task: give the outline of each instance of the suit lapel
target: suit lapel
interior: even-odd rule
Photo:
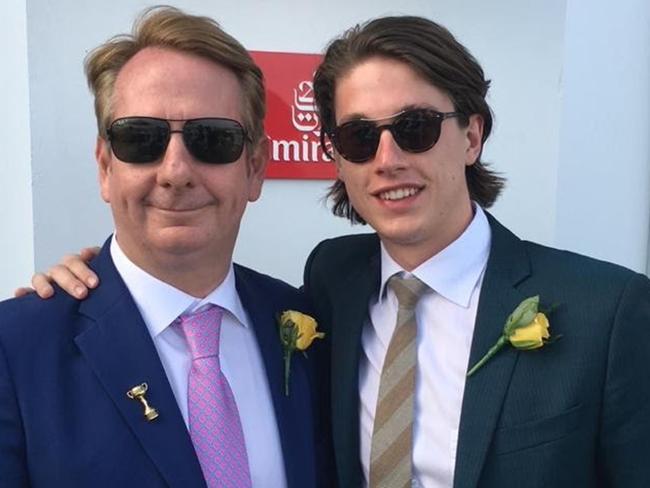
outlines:
[[[280,306],[273,301],[274,297],[268,295],[268,290],[256,286],[253,276],[241,267],[235,265],[236,287],[241,301],[251,321],[265,368],[274,408],[283,454],[287,486],[291,488],[299,488],[312,485],[315,475],[313,430],[310,415],[305,410],[305,396],[310,395],[309,378],[300,355],[295,353],[292,358],[290,381],[290,395],[284,395],[283,351],[281,345],[276,321]]]
[[[88,327],[74,339],[84,357],[129,427],[164,478],[170,486],[205,486],[199,463],[185,425],[152,340],[129,293],[113,265],[107,244],[93,265],[103,284],[81,303],[80,311],[88,323]],[[150,423],[144,418],[142,405],[126,396],[127,390],[143,382],[148,383],[147,401],[159,411],[159,417]]]
[[[477,486],[486,455],[493,436],[513,370],[518,354],[514,349],[506,346],[474,375],[466,380],[458,441],[454,483],[454,488],[473,488]],[[529,261],[521,241],[488,214],[492,232],[492,241],[490,254],[482,286],[478,307],[474,334],[470,355],[470,366],[474,365],[496,341],[501,334],[507,317],[525,297],[515,287],[530,274]]]
[[[368,320],[368,308],[371,296],[379,290],[380,277],[379,240],[373,240],[369,262],[359,264],[358,268],[351,271],[348,279],[342,282],[331,302],[336,304],[332,312],[332,323],[336,325],[331,327],[333,355],[331,359],[332,423],[334,444],[337,466],[341,486],[361,486],[362,480],[361,465],[359,459],[360,448],[359,405],[359,360],[362,353],[361,344],[361,336],[364,323]]]

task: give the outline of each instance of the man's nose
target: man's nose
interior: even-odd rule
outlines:
[[[406,164],[405,152],[400,147],[395,140],[391,131],[387,128],[383,128],[380,134],[377,149],[374,160],[375,170],[379,172],[390,172],[404,168]]]
[[[194,159],[187,149],[184,143],[181,130],[172,130],[170,134],[170,139],[168,145],[158,168],[158,182],[161,186],[178,187],[193,186],[194,170],[193,172]]]

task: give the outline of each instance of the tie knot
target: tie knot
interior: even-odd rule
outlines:
[[[388,285],[396,295],[398,302],[399,309],[414,310],[420,297],[430,288],[427,285],[417,278],[413,276],[409,277],[402,277],[398,275],[394,275],[388,280]]]
[[[204,357],[214,356],[218,356],[219,352],[220,326],[224,310],[216,306],[211,306],[199,312],[186,315],[181,315],[178,320],[180,328],[186,339],[193,360]]]

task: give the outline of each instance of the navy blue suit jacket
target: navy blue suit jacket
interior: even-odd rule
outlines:
[[[85,301],[77,301],[61,291],[48,301],[29,296],[0,303],[0,487],[96,487],[140,486],[147,487],[204,487],[205,483],[187,430],[151,338],[130,294],[115,268],[106,245],[92,264],[102,283]],[[282,351],[276,325],[276,315],[286,309],[306,310],[298,291],[282,282],[235,265],[236,288],[253,326],[265,365],[280,436],[289,488],[313,487],[325,478],[316,469],[315,434],[311,385],[311,364],[301,355],[293,355],[289,397],[284,395]],[[141,404],[126,397],[127,390],[143,381],[148,384],[147,400],[161,415],[154,422],[146,422]]]
[[[457,447],[454,488],[578,488],[597,487],[650,488],[650,279],[611,264],[520,240],[490,216],[492,244],[480,295],[469,363],[474,364],[496,342],[510,313],[527,297],[539,294],[542,306],[558,306],[549,315],[551,332],[563,338],[540,349],[525,352],[506,347],[466,382]],[[358,371],[363,323],[369,320],[368,307],[371,296],[378,293],[380,277],[380,247],[377,235],[346,236],[322,242],[311,254],[305,269],[305,287],[331,349],[331,375],[320,380],[323,401],[331,404],[333,441],[340,488],[358,488],[363,483],[359,453],[359,408]]]

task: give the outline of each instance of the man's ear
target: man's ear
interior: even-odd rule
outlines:
[[[483,118],[478,114],[474,114],[469,117],[469,123],[465,130],[466,130],[467,145],[466,152],[465,164],[469,166],[473,165],[478,159],[481,153],[482,147],[482,140],[484,124]]]
[[[331,158],[332,163],[335,165],[336,171],[336,178],[341,181],[345,180],[344,179],[343,161],[343,157],[339,154],[330,138],[329,143],[329,149],[328,154]]]
[[[247,168],[250,185],[249,190],[248,201],[253,202],[260,198],[263,183],[269,159],[269,140],[268,136],[264,135],[257,144],[251,148],[247,161]]]
[[[98,136],[96,141],[95,152],[95,156],[98,167],[98,178],[100,186],[100,193],[102,198],[105,202],[110,203],[110,175],[112,170],[111,163],[111,150],[108,141]]]
[[[336,167],[336,179],[344,183],[345,181],[345,171],[342,164],[340,156],[336,155],[334,160],[333,161]]]

